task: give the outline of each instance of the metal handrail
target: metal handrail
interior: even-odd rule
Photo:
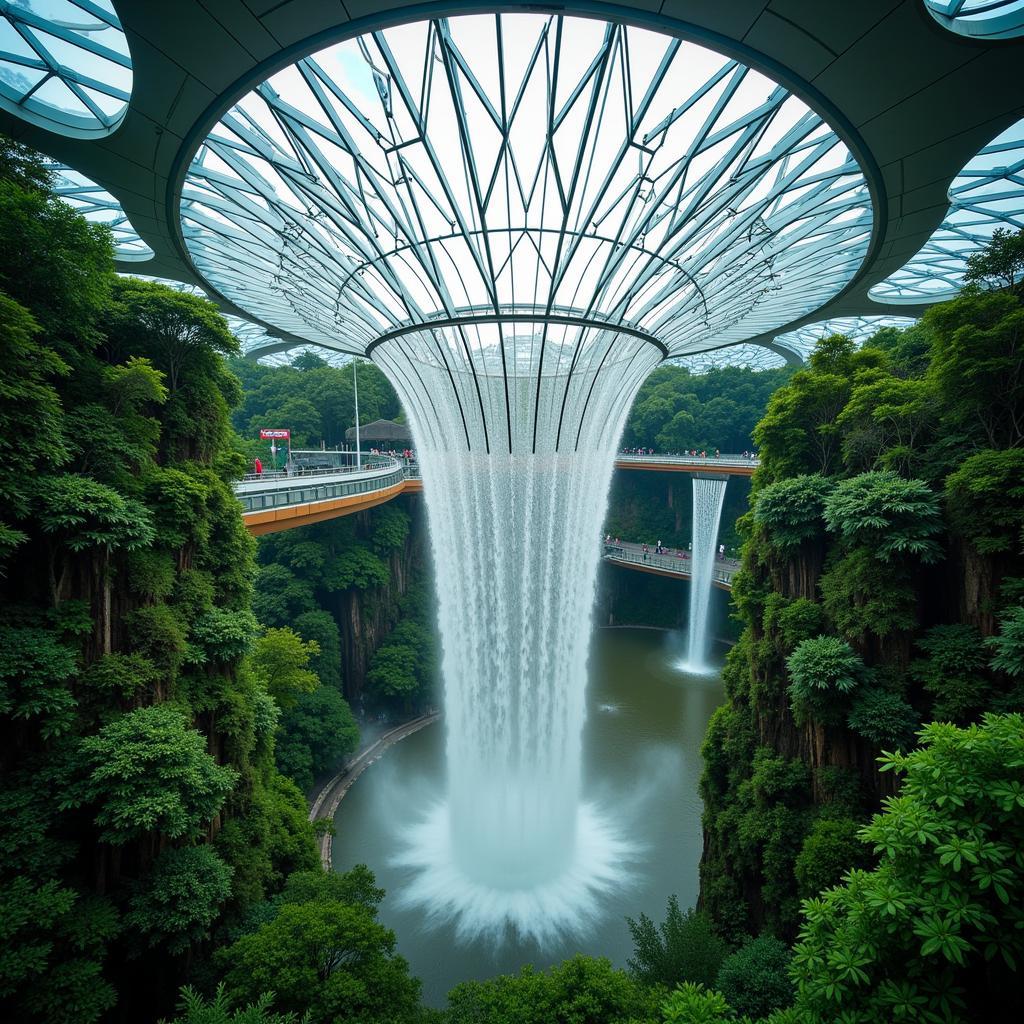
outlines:
[[[657,454],[649,455],[618,453],[615,458],[617,462],[660,463],[675,465],[691,465],[695,464],[712,467],[717,466],[750,466],[756,468],[760,462],[757,456],[746,457],[741,454],[729,454],[717,456],[698,456]]]
[[[605,560],[641,565],[663,569],[682,576],[692,577],[692,557],[673,555],[660,555],[649,552],[645,560],[642,553],[630,551],[613,544],[602,544]],[[712,579],[730,586],[733,577],[741,564],[735,559],[716,559]]]
[[[382,456],[365,457],[363,466],[338,466],[327,469],[309,470],[298,468],[289,472],[285,470],[264,470],[261,474],[247,473],[241,477],[238,483],[249,483],[263,481],[275,481],[311,477],[334,476],[346,473],[365,472],[369,470],[383,468],[400,463],[400,460]]]
[[[306,481],[295,479],[293,486],[271,488],[267,490],[235,493],[247,514],[293,505],[306,504],[359,494],[366,494],[387,489],[403,483],[406,477],[404,467],[395,463],[391,468],[383,467],[383,472],[363,472],[348,479],[322,480],[317,481],[315,477]]]

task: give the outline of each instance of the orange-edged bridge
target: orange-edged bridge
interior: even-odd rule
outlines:
[[[261,535],[303,526],[356,513],[384,503],[404,494],[422,492],[422,483],[417,465],[409,461],[385,456],[368,456],[363,467],[341,466],[291,474],[269,473],[248,476],[235,485],[235,493],[243,507],[243,517],[250,534]],[[626,470],[720,474],[750,476],[759,464],[757,459],[739,455],[713,457],[645,454],[621,454],[616,457],[616,468]],[[687,575],[676,572],[665,575]]]

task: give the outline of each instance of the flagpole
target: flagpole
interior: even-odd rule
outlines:
[[[360,433],[359,415],[358,392],[358,386],[356,368],[356,360],[353,356],[352,362],[353,368],[354,398],[355,406],[355,431],[357,462],[357,469],[361,469],[361,456]]]

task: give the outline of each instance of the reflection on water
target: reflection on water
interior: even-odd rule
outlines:
[[[445,994],[458,981],[514,971],[527,961],[542,968],[579,952],[608,956],[621,967],[633,950],[624,918],[644,912],[660,920],[668,896],[675,891],[684,907],[692,905],[697,896],[697,869],[702,843],[699,796],[700,748],[709,717],[724,695],[718,675],[693,677],[675,668],[686,640],[677,634],[637,629],[614,629],[596,633],[591,654],[587,722],[584,735],[584,797],[587,804],[613,814],[617,833],[629,836],[635,847],[616,883],[594,900],[586,931],[575,936],[481,937],[445,919],[441,893],[434,915],[409,905],[409,889],[418,875],[396,860],[409,827],[434,830],[435,839],[444,832],[430,816],[445,788],[444,731],[434,725],[402,741],[360,778],[338,810],[333,848],[335,869],[344,870],[358,862],[368,863],[389,893],[381,907],[381,921],[396,930],[399,949],[422,980],[427,1004],[443,1005]],[[529,917],[529,900],[523,903],[524,922]],[[595,832],[595,848],[602,838]]]

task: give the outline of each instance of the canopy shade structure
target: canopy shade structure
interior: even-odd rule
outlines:
[[[905,266],[870,290],[869,297],[880,302],[913,304],[946,300],[955,296],[961,287],[968,258],[989,240],[998,228],[1016,231],[1024,227],[1024,119],[1004,131],[981,150],[958,174],[948,191],[950,206],[944,220],[924,246]]]
[[[944,252],[923,269],[939,286],[886,286],[866,296],[919,252],[950,211],[950,188],[959,173],[1024,115],[1019,86],[1021,43],[1012,36],[1022,3],[993,0],[877,0],[849,7],[764,0],[712,4],[586,5],[586,18],[519,15],[535,34],[465,28],[478,21],[443,3],[410,10],[392,0],[369,0],[348,9],[311,0],[257,6],[205,0],[115,6],[108,0],[19,0],[0,7],[0,127],[77,171],[109,196],[90,216],[123,216],[140,243],[117,251],[124,262],[152,250],[148,273],[202,286],[226,310],[270,329],[256,357],[276,361],[311,343],[363,355],[380,332],[506,308],[512,275],[519,303],[525,262],[540,273],[525,315],[604,317],[655,336],[671,354],[696,355],[751,341],[763,345],[806,322],[879,313],[915,315],[960,284]],[[792,177],[800,149],[763,170],[756,163],[785,140],[784,118],[801,103],[823,133],[837,140],[830,153],[826,231],[783,209],[808,201]],[[618,134],[636,193],[613,177],[604,206],[592,203]],[[864,195],[853,202],[837,169],[841,152]],[[526,120],[549,129],[550,148],[523,139]],[[793,185],[773,207],[766,194],[782,173]],[[534,95],[550,77],[559,56],[549,110]],[[726,205],[713,209],[696,199],[701,181]],[[75,101],[46,106],[51,91],[66,88]],[[961,223],[953,228],[976,245],[985,235]],[[730,166],[727,149],[746,133],[748,142]],[[343,255],[361,264],[347,287]],[[796,238],[809,264],[781,243]],[[639,133],[629,122],[650,102]],[[321,163],[343,152],[333,176]],[[308,280],[325,256],[330,272]],[[711,299],[706,323],[698,288]],[[658,180],[643,182],[645,158]],[[666,165],[682,172],[669,188]],[[569,211],[548,224],[557,203]],[[764,217],[775,243],[761,238]]]
[[[786,366],[790,360],[779,352],[760,345],[741,344],[713,350],[696,355],[683,357],[672,361],[696,374],[703,374],[715,369],[720,369],[730,366],[743,367],[755,370],[777,369]]]
[[[674,355],[740,340],[818,306],[852,279],[866,254],[872,221],[870,196],[860,167],[835,132],[800,100],[755,70],[677,38],[595,20],[514,14],[419,22],[340,43],[274,76],[236,104],[207,136],[189,167],[182,194],[182,231],[192,262],[217,291],[276,328],[347,351],[366,353],[373,344],[426,327],[461,329],[499,320],[630,330]]]
[[[1012,38],[1024,33],[1024,0],[923,0],[927,9],[937,22],[951,31],[967,36],[986,39],[1003,39]]]
[[[381,419],[360,426],[360,435],[361,443],[390,442],[407,443],[411,441],[412,435],[407,425]],[[346,430],[346,440],[355,440],[357,430],[353,427]]]
[[[132,64],[126,38],[110,0],[3,0],[0,4],[0,106],[22,118],[61,133],[88,138],[109,134],[117,128],[128,106],[132,87]]]
[[[103,224],[111,230],[115,256],[120,262],[133,263],[148,261],[153,258],[154,252],[140,237],[131,224],[117,200],[108,192],[79,172],[66,165],[54,164],[50,167],[53,177],[53,191],[79,213],[91,222]]]

